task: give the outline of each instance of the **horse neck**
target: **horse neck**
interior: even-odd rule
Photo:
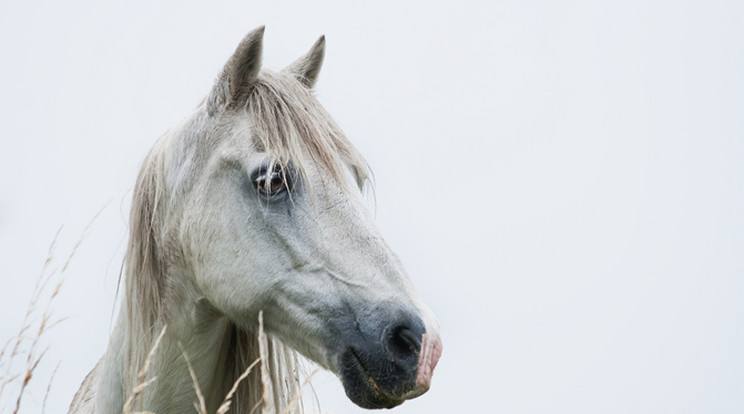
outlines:
[[[176,307],[169,316],[153,327],[148,354],[156,347],[147,375],[148,378],[158,377],[143,395],[144,407],[154,412],[183,412],[190,411],[197,400],[196,383],[204,397],[208,412],[214,412],[228,389],[234,377],[234,365],[230,360],[232,350],[234,331],[231,324],[224,318],[207,316],[195,303],[193,309],[183,306]],[[156,344],[157,336],[165,328],[165,332],[160,343]],[[193,379],[189,370],[189,363],[197,379]],[[145,349],[141,348],[137,351],[141,356]],[[128,343],[134,347],[133,340]]]
[[[103,388],[98,394],[99,406],[111,407],[110,412],[120,412],[127,402],[131,399],[129,407],[134,412],[145,409],[157,412],[175,412],[192,411],[197,398],[186,360],[190,361],[210,412],[214,412],[219,404],[216,400],[223,397],[232,382],[235,367],[232,349],[236,337],[233,326],[224,317],[220,317],[206,304],[188,300],[166,304],[169,316],[161,315],[154,317],[154,324],[140,323],[150,318],[139,318],[133,321],[131,316],[142,314],[136,307],[138,303],[125,298],[117,325],[112,333],[108,352],[104,358],[104,370],[100,383]],[[138,385],[153,380],[142,390],[136,392]],[[158,343],[159,334],[164,331],[162,337]]]

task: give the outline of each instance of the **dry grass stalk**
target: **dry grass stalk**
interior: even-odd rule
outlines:
[[[299,391],[294,395],[292,399],[282,412],[281,414],[290,414],[295,409],[296,409],[302,398],[303,394],[302,390],[305,386],[309,384],[313,376],[320,371],[320,368],[317,368],[307,376],[304,380],[300,387]]]
[[[230,390],[221,404],[218,408],[216,414],[224,414],[228,412],[234,395],[240,383],[249,375],[251,371],[262,359],[258,358],[246,368],[246,369],[234,383]]]
[[[145,378],[155,354],[167,329],[167,325],[162,328],[162,329],[151,349],[147,357],[143,366],[138,374],[138,385],[133,389],[132,393],[127,400],[123,408],[123,414],[144,414],[150,412],[141,412],[131,413],[131,406],[137,396],[143,392],[147,387],[157,379],[157,375],[146,381]]]
[[[207,414],[206,404],[205,399],[202,392],[200,387],[194,370],[189,358],[182,345],[180,341],[178,344],[182,352],[184,358],[186,362],[194,387],[198,399],[198,403],[195,402],[194,404],[198,414]]]

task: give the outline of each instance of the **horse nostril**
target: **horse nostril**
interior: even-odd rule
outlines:
[[[388,338],[387,345],[389,352],[396,358],[400,360],[404,360],[417,355],[421,347],[421,338],[417,337],[411,330],[405,327],[399,327],[392,330],[390,337]]]

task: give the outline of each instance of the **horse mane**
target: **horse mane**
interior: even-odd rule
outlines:
[[[183,260],[168,225],[170,200],[178,195],[182,188],[172,188],[174,181],[167,178],[175,170],[174,163],[188,156],[189,146],[198,145],[198,137],[179,135],[177,130],[162,136],[148,154],[139,173],[133,193],[128,247],[125,258],[125,296],[126,328],[125,371],[121,373],[124,397],[132,395],[138,384],[138,375],[145,364],[159,326],[163,326],[167,318],[164,298],[166,294],[170,266]],[[267,152],[272,161],[284,165],[291,162],[301,178],[307,178],[307,167],[301,160],[310,161],[324,170],[345,189],[347,180],[344,172],[347,167],[351,168],[357,184],[362,189],[371,179],[371,173],[365,161],[309,90],[290,74],[262,70],[240,106],[223,109],[242,111],[252,120],[254,143],[258,150]],[[266,371],[270,380],[267,385],[256,368],[239,386],[231,407],[234,413],[249,413],[262,402],[280,412],[300,390],[298,354],[275,338],[266,340]],[[227,372],[235,381],[259,356],[259,336],[257,331],[250,331],[231,324],[231,350]],[[266,386],[272,397],[266,402]],[[206,113],[204,102],[198,110]],[[167,151],[183,151],[175,156]]]

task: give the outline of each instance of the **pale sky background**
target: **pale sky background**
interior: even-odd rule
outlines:
[[[0,2],[0,278],[0,340],[16,331],[56,230],[63,224],[55,264],[59,268],[95,212],[103,209],[69,266],[53,314],[70,317],[46,337],[50,348],[29,387],[23,413],[38,413],[52,374],[46,413],[64,413],[81,381],[104,351],[113,318],[117,279],[126,240],[129,200],[140,161],[161,133],[190,112],[210,88],[218,72],[244,34],[265,23],[264,65],[279,70],[305,52],[321,33],[327,36],[327,53],[316,94],[370,163],[377,177],[377,224],[406,266],[420,294],[440,319],[445,349],[429,393],[396,409],[393,413],[740,413],[744,411],[744,7],[742,1],[600,1],[314,2],[181,2],[17,1]],[[333,413],[366,413],[348,402],[337,379],[328,374],[315,379],[322,407]]]

